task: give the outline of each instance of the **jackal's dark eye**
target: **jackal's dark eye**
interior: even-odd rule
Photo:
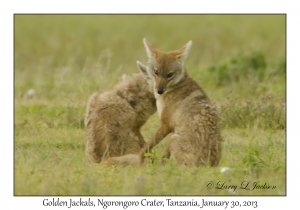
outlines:
[[[154,70],[155,75],[158,75],[158,71],[159,70],[155,69]]]
[[[167,74],[167,77],[170,78],[172,77],[174,73],[172,72],[171,72]]]

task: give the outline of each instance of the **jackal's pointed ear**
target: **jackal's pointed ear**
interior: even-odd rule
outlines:
[[[145,47],[148,58],[156,58],[157,56],[157,52],[155,51],[157,51],[152,45],[147,42],[146,38],[143,38],[143,42]]]
[[[177,54],[176,58],[181,60],[183,61],[187,58],[189,50],[190,50],[192,43],[191,39],[187,44],[178,50],[178,54]]]
[[[140,71],[145,77],[149,77],[147,69],[147,67],[139,61],[137,61],[137,65]]]

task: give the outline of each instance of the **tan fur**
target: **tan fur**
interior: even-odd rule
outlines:
[[[147,120],[156,110],[155,99],[152,89],[149,85],[149,79],[148,79],[140,73],[133,75],[130,79],[123,78],[123,80],[112,89],[101,93],[95,93],[89,98],[86,110],[85,120],[87,141],[86,142],[86,155],[89,162],[98,162],[105,161],[105,163],[117,164],[118,163],[130,164],[130,162],[134,162],[138,153],[145,143],[144,139],[141,134],[140,130]],[[127,155],[122,159],[121,155]],[[116,159],[113,157],[119,157]]]
[[[145,47],[149,59],[147,68],[140,63],[139,67],[142,73],[149,75],[152,79],[158,112],[160,117],[160,126],[155,134],[147,144],[143,148],[140,152],[140,161],[143,162],[145,152],[149,151],[165,137],[170,134],[164,153],[163,157],[168,159],[171,155],[179,165],[206,165],[217,166],[220,160],[222,152],[221,142],[223,141],[220,132],[220,121],[216,107],[213,106],[207,96],[197,82],[188,75],[184,68],[184,61],[187,56],[188,51],[191,45],[191,41],[185,46],[179,50],[168,52],[163,52],[155,48],[144,40]]]
[[[127,166],[129,165],[134,166],[138,166],[139,164],[139,156],[137,151],[136,154],[130,154],[124,155],[117,157],[109,157],[101,162],[100,164],[103,165],[120,165]]]

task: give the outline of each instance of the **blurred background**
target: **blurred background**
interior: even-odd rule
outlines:
[[[192,39],[193,44],[186,63],[188,72],[208,89],[214,88],[218,84],[225,84],[233,72],[235,78],[252,71],[247,63],[252,62],[251,67],[260,68],[258,75],[267,71],[274,73],[274,69],[285,73],[286,35],[286,15],[15,15],[15,39],[14,43],[15,53],[15,99],[21,97],[33,88],[40,103],[50,100],[52,104],[54,98],[64,100],[69,93],[76,93],[80,100],[84,101],[88,95],[94,91],[109,88],[116,83],[122,74],[130,74],[137,71],[136,60],[146,63],[147,59],[142,41],[144,37],[155,46],[163,51],[176,50]],[[283,73],[281,77],[280,84],[286,80]],[[217,98],[225,94],[217,94]],[[209,74],[214,76],[204,76]],[[286,86],[282,83],[282,88]]]

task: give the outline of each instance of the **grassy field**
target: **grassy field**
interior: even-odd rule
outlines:
[[[14,195],[286,195],[286,106],[286,52],[285,15],[15,15],[14,65],[15,69],[14,160]],[[83,123],[87,99],[93,92],[108,89],[114,86],[122,75],[137,72],[136,60],[146,63],[147,59],[142,40],[143,36],[160,49],[167,51],[177,49],[192,39],[193,45],[185,64],[189,74],[197,80],[210,98],[219,108],[222,120],[222,134],[225,140],[223,146],[223,155],[219,166],[214,168],[179,167],[171,160],[163,167],[159,162],[167,138],[153,149],[154,164],[140,167],[102,166],[87,163],[85,156],[85,129]],[[143,128],[142,133],[147,141],[155,133],[159,123],[157,114],[154,114]],[[30,89],[34,90],[36,94],[30,94]],[[224,167],[229,167],[227,171],[223,173]]]

